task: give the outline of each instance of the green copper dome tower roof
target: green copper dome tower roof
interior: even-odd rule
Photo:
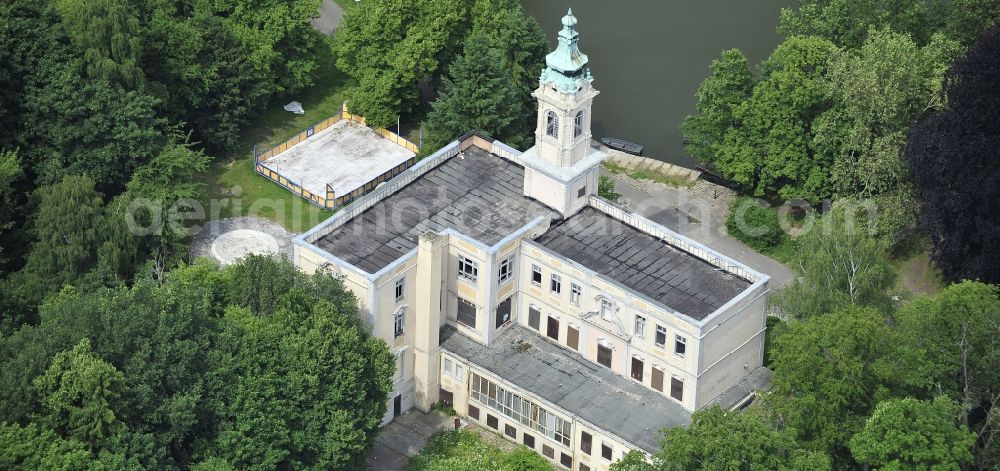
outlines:
[[[575,93],[581,89],[584,84],[592,82],[593,78],[588,63],[588,56],[581,52],[578,47],[579,35],[575,28],[577,20],[570,9],[562,19],[563,28],[558,35],[558,44],[557,49],[546,56],[546,67],[542,72],[540,79],[541,85],[550,85],[562,92],[569,93]]]

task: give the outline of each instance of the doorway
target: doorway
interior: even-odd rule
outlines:
[[[401,413],[401,403],[402,395],[398,395],[394,397],[393,406],[393,416],[394,418],[398,417]]]

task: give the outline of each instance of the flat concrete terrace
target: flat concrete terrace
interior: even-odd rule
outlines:
[[[385,138],[366,126],[348,119],[342,119],[287,150],[265,161],[265,165],[299,184],[314,195],[326,195],[326,185],[330,184],[337,197],[348,194],[396,166],[415,156],[413,152]]]
[[[559,217],[557,213],[535,200],[523,196],[523,167],[476,147],[471,147],[462,153],[449,159],[344,224],[336,230],[316,240],[314,244],[327,252],[370,273],[375,273],[415,248],[418,236],[428,231],[440,232],[451,228],[490,247],[539,216]]]
[[[662,240],[637,229],[592,207],[587,207],[557,224],[535,241],[539,244],[621,284],[696,320],[701,320],[748,288],[750,283]]]
[[[560,347],[546,340],[537,333],[516,324],[502,333],[487,347],[459,333],[451,326],[445,326],[441,331],[442,348],[459,356],[519,387],[606,431],[610,432],[650,453],[655,453],[659,448],[657,441],[661,429],[686,425],[690,420],[690,414],[671,399],[615,374],[609,369],[586,360],[577,353]]]

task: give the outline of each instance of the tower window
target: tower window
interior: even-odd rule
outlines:
[[[546,113],[546,135],[553,137],[558,137],[559,117],[551,110]]]
[[[583,134],[584,111],[579,111],[576,115],[574,121],[574,137],[578,137]]]

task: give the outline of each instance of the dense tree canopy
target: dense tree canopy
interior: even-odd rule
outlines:
[[[958,470],[972,460],[971,448],[976,437],[957,421],[959,406],[946,397],[942,396],[930,401],[922,401],[911,398],[889,400],[878,404],[862,430],[850,440],[850,449],[857,462],[867,463],[878,469],[921,469]]]
[[[989,31],[961,58],[956,61],[948,73],[946,90],[947,108],[929,117],[910,132],[906,152],[906,157],[923,211],[919,226],[930,238],[932,245],[931,256],[937,266],[949,280],[976,279],[988,282],[1000,282],[1000,169],[996,166],[1000,159],[1000,105],[1000,75],[996,72],[1000,64],[1000,26]]]

